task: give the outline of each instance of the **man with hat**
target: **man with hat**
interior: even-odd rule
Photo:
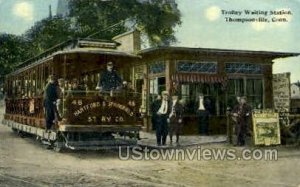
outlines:
[[[100,91],[110,91],[114,90],[119,89],[122,87],[122,80],[117,73],[115,69],[114,70],[113,62],[109,62],[108,61],[106,70],[101,73],[101,77],[99,82],[97,86],[98,89],[100,89]]]
[[[166,143],[166,138],[168,134],[168,124],[167,120],[169,116],[171,110],[170,103],[168,99],[168,92],[166,91],[164,91],[160,94],[162,95],[162,99],[160,100],[158,104],[157,111],[155,111],[157,115],[157,121],[156,132],[157,144],[158,146],[165,145]]]
[[[176,144],[179,145],[179,136],[181,132],[182,126],[182,117],[184,108],[182,104],[179,102],[178,98],[178,94],[174,93],[172,97],[171,106],[171,111],[169,115],[168,121],[170,125],[169,128],[170,143],[172,146],[172,137],[175,132],[176,138]]]
[[[237,141],[236,146],[241,146],[245,145],[245,137],[249,128],[249,124],[251,117],[251,108],[247,103],[247,99],[244,95],[243,97],[240,97],[240,102],[234,108],[232,112],[232,114],[236,119],[236,125],[235,130],[237,138]]]
[[[48,82],[44,89],[44,103],[46,126],[46,131],[50,130],[54,123],[55,116],[56,112],[56,102],[59,97],[58,90],[58,84],[57,79],[55,75],[50,75],[48,81]]]

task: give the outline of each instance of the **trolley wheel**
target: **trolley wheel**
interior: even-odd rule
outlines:
[[[21,138],[25,138],[26,134],[25,136],[25,133],[21,131],[17,131],[19,137],[20,135]]]
[[[65,151],[65,142],[62,136],[59,134],[57,138],[54,142],[51,143],[54,151],[57,152],[63,152],[64,149]]]
[[[64,148],[64,147],[56,145],[57,144],[54,144],[53,149],[54,151],[60,153],[58,152],[63,152]]]

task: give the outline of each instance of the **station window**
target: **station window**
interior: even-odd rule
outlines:
[[[188,84],[182,84],[181,87],[181,99],[183,99],[185,101],[189,101],[190,99],[190,85]]]
[[[216,84],[200,83],[192,83],[188,84],[182,84],[181,87],[181,99],[183,99],[185,103],[186,107],[186,111],[184,111],[188,114],[195,114],[196,110],[196,105],[198,98],[199,94],[203,94],[205,98],[210,100],[212,111],[211,111],[213,115],[218,115],[219,113],[218,109],[219,107],[218,95],[220,95],[220,85]]]
[[[159,94],[166,89],[166,84],[165,77],[157,77],[153,79],[150,79],[150,94]]]
[[[149,73],[152,74],[164,73],[166,68],[166,66],[164,62],[162,61],[158,61],[160,62],[156,62],[149,65]]]
[[[226,63],[225,68],[226,73],[232,73],[249,74],[262,74],[262,66],[258,64],[242,63]]]
[[[178,61],[177,64],[176,68],[178,72],[196,73],[216,73],[217,71],[217,63],[215,62],[206,62],[190,61],[186,60],[188,61]]]
[[[263,104],[263,84],[261,79],[247,79],[247,84],[246,82],[247,88],[247,95],[248,105],[249,103],[252,107],[253,108],[262,108]]]
[[[263,106],[263,83],[262,79],[245,79],[241,78],[239,79],[231,79],[228,81],[227,88],[227,106],[231,108],[233,108],[237,103],[236,97],[239,96],[246,96],[247,98],[247,103],[253,108],[262,108]]]
[[[150,95],[150,103],[154,100],[156,96],[161,94],[162,91],[166,90],[166,82],[165,77],[155,77],[157,78],[150,79],[150,86],[149,84],[150,90],[149,89]]]
[[[237,96],[241,96],[245,95],[244,90],[244,79],[240,78],[242,79],[231,79],[228,81],[227,88],[227,97],[228,95],[227,102],[227,106],[231,108],[232,109],[237,103]]]

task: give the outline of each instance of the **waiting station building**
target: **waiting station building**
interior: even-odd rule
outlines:
[[[300,55],[295,53],[270,52],[262,51],[230,50],[202,48],[174,47],[157,47],[140,50],[135,53],[141,57],[137,61],[131,68],[131,80],[133,81],[136,91],[143,93],[143,104],[147,117],[144,121],[144,128],[149,131],[151,130],[151,120],[150,105],[157,95],[166,89],[171,95],[175,91],[185,103],[184,134],[193,134],[197,132],[195,104],[200,93],[211,101],[212,109],[212,114],[210,118],[210,124],[209,131],[213,134],[221,134],[226,132],[226,111],[234,106],[238,95],[247,97],[248,103],[253,108],[273,108],[272,70],[273,60],[279,58],[284,58]],[[138,33],[133,32],[125,34],[121,37],[129,38],[133,39],[133,46],[139,43]],[[125,45],[127,49],[139,49],[139,47],[129,47]],[[123,44],[124,42],[117,37],[116,40]]]

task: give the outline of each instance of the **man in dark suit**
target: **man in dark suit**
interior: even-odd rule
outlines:
[[[157,121],[156,132],[157,144],[158,146],[165,145],[166,143],[166,138],[168,134],[168,124],[167,120],[169,116],[170,112],[170,103],[168,99],[168,93],[167,91],[163,91],[162,94],[162,98],[158,103],[157,111],[153,111],[157,113]]]
[[[113,63],[108,61],[106,70],[101,73],[101,77],[99,82],[97,86],[98,89],[100,89],[100,91],[111,91],[119,89],[123,88],[122,87],[122,80],[117,73],[113,66]]]
[[[46,131],[50,130],[54,123],[55,116],[56,112],[56,102],[59,97],[58,88],[57,78],[53,75],[50,75],[49,77],[49,81],[45,87],[44,90],[44,103],[46,126]]]
[[[240,98],[240,103],[235,106],[232,112],[232,116],[235,117],[236,121],[236,125],[235,130],[237,138],[237,141],[236,146],[241,146],[245,145],[245,138],[250,128],[251,110],[252,110],[250,106],[246,103],[247,101],[245,96],[244,96]]]
[[[178,95],[173,94],[171,104],[170,106],[171,110],[168,120],[169,124],[170,124],[169,128],[170,144],[172,144],[172,138],[174,132],[176,136],[176,143],[178,146],[179,142],[179,135],[181,134],[182,124],[183,106],[178,100]]]
[[[204,98],[203,94],[200,94],[199,97],[199,99],[195,106],[197,116],[198,120],[198,128],[199,134],[205,135],[209,135],[209,116],[211,113],[212,108],[211,106],[211,102],[208,98]]]
[[[152,116],[151,115],[152,130],[156,130],[157,122],[157,111],[159,110],[161,103],[161,97],[162,96],[158,95],[157,96],[153,102],[152,103],[150,108],[151,110],[151,114]]]

